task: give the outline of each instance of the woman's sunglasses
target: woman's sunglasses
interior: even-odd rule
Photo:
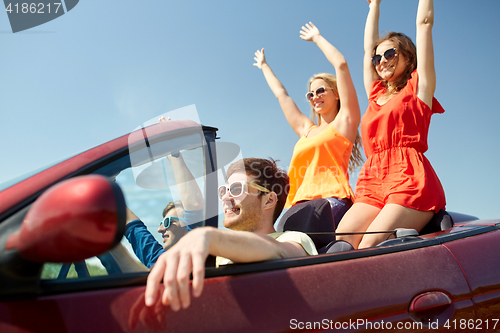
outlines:
[[[218,189],[218,194],[219,200],[222,200],[223,196],[225,195],[228,190],[232,197],[238,197],[242,195],[243,193],[247,192],[246,189],[247,185],[259,190],[263,192],[270,192],[270,190],[254,183],[243,181],[237,181],[232,183],[228,186],[224,185],[221,185]]]
[[[397,55],[396,50],[397,52],[396,48],[392,48],[385,51],[383,55],[377,54],[376,55],[372,57],[372,62],[374,66],[378,66],[380,63],[382,59],[382,55],[387,61],[389,61],[393,60],[396,56]]]
[[[160,227],[162,224],[164,228],[167,229],[170,227],[172,222],[175,221],[184,221],[184,219],[177,217],[165,216],[163,220],[160,223]]]
[[[318,97],[320,97],[324,95],[326,91],[326,89],[334,89],[330,87],[320,87],[314,92],[309,92],[305,95],[307,100],[310,101],[314,98],[315,94]]]

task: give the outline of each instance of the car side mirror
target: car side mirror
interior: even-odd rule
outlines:
[[[45,191],[32,205],[25,217],[19,230],[10,235],[5,246],[6,250],[13,249],[17,250],[21,257],[34,262],[77,262],[104,253],[119,243],[125,231],[126,217],[126,208],[123,193],[117,184],[100,175],[86,175],[62,181]]]

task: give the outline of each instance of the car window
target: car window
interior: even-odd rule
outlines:
[[[144,140],[130,146],[128,154],[107,163],[93,173],[103,175],[116,182],[120,187],[124,195],[127,207],[137,216],[138,220],[132,223],[134,232],[125,235],[118,247],[100,256],[88,259],[79,263],[46,263],[43,268],[42,279],[65,279],[83,277],[90,277],[141,271],[146,271],[153,265],[152,256],[164,252],[187,232],[196,227],[203,226],[205,218],[206,168],[206,144],[202,131],[193,134],[159,140]],[[166,219],[164,219],[164,211],[167,206],[172,206]]]
[[[94,257],[83,262],[77,263],[46,263],[43,268],[42,272],[41,279],[45,280],[54,279],[61,279],[78,278],[79,276],[78,272],[82,272],[81,271],[85,265],[88,276],[102,276],[109,275],[105,267],[101,263],[97,257]]]

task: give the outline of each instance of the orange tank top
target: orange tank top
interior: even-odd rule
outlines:
[[[295,146],[289,168],[290,188],[285,208],[289,208],[296,203],[303,200],[311,200],[321,198],[335,197],[340,198],[354,198],[354,194],[350,186],[349,181],[348,165],[353,146],[353,143],[340,134],[333,125],[330,125],[316,136],[309,138],[304,136],[299,139]]]

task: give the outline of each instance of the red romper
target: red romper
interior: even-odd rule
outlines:
[[[367,159],[359,175],[356,187],[356,203],[362,202],[380,208],[389,203],[400,205],[422,211],[438,211],[445,208],[446,202],[443,188],[431,164],[423,154],[428,148],[427,139],[431,116],[435,113],[443,113],[444,109],[434,97],[432,103],[432,110],[416,96],[418,77],[416,69],[405,87],[383,105],[378,105],[376,101],[384,94],[385,88],[380,81],[374,81],[369,99],[369,106],[361,121],[361,132],[364,149]]]

